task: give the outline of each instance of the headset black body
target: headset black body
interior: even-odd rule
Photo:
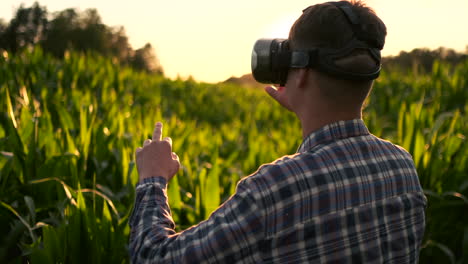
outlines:
[[[354,34],[352,40],[346,45],[340,49],[324,48],[315,48],[305,51],[300,51],[290,50],[289,44],[287,39],[260,39],[255,43],[252,54],[251,64],[253,77],[259,82],[264,83],[285,85],[287,78],[288,72],[290,68],[313,68],[340,79],[353,80],[371,80],[375,79],[379,76],[381,68],[380,62],[381,58],[380,50],[383,48],[383,43],[379,43],[375,40],[369,37],[363,30],[358,17],[352,10],[349,2],[345,1],[327,2],[339,8],[346,17],[352,28]],[[335,65],[334,60],[345,57],[356,49],[361,49],[368,50],[371,56],[379,63],[373,71],[366,73],[360,73],[347,71]],[[310,8],[308,6],[303,12]]]

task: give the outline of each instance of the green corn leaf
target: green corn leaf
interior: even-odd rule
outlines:
[[[205,219],[205,204],[204,202],[205,198],[204,191],[205,181],[207,173],[206,168],[203,168],[200,172],[198,178],[198,183],[195,188],[196,188],[195,195],[195,207],[197,211],[199,214],[200,220]]]
[[[218,161],[214,159],[214,163],[211,169],[206,178],[205,183],[203,197],[204,197],[203,202],[205,210],[205,214],[204,217],[206,218],[219,206],[220,202],[220,196],[219,173],[219,168]],[[214,157],[217,158],[217,156],[215,153]]]
[[[109,222],[113,221],[112,220],[112,219],[109,209],[105,200],[103,202],[103,209],[102,213],[103,219],[107,220]]]
[[[171,180],[168,185],[168,191],[167,191],[169,199],[169,203],[171,208],[175,208],[180,209],[182,204],[179,188],[178,177],[176,174]]]
[[[33,231],[31,227],[26,220],[22,217],[20,215],[14,208],[7,204],[2,201],[0,201],[0,205],[1,205],[8,210],[14,214],[28,230],[30,236],[34,243],[37,239],[37,238]]]
[[[397,130],[397,139],[400,144],[404,143],[403,142],[404,136],[404,122],[406,111],[406,105],[407,104],[403,103],[400,108],[398,117]]]
[[[44,178],[42,179],[41,179],[29,181],[29,184],[36,184],[51,181],[55,181],[61,184],[63,188],[65,194],[70,201],[72,205],[77,206],[77,205],[76,201],[72,194],[72,190],[74,193],[74,190],[63,181],[57,178]]]
[[[59,263],[64,261],[64,254],[63,256],[64,251],[60,248],[62,248],[62,243],[57,233],[54,228],[50,226],[47,226],[43,228],[44,251],[45,250],[47,255],[47,259],[51,262]]]
[[[419,167],[422,158],[424,154],[425,148],[424,136],[422,134],[420,130],[418,130],[415,135],[414,150],[414,154],[413,156],[416,167]]]
[[[111,199],[104,194],[96,190],[92,189],[89,189],[85,188],[87,189],[82,189],[78,192],[83,193],[92,193],[97,195],[104,199],[104,201],[106,201],[111,208],[114,214],[116,215],[117,219],[119,219],[120,218],[117,210],[114,205],[114,204]]]
[[[29,214],[31,218],[31,222],[33,226],[36,222],[36,211],[34,201],[30,196],[25,196],[24,199],[29,211]]]
[[[6,95],[5,100],[6,100],[7,110],[8,115],[12,123],[14,128],[17,128],[18,125],[17,124],[13,109],[13,107],[11,101],[10,93],[8,88],[5,88]]]

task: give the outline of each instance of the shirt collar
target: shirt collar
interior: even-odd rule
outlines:
[[[353,137],[370,134],[367,128],[362,119],[353,119],[355,120],[340,121],[326,125],[318,130],[312,132],[304,139],[297,152],[300,153],[305,152],[320,144],[345,138]]]

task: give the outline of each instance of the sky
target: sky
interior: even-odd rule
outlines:
[[[112,0],[42,0],[38,2],[51,13],[68,8],[76,8],[81,11],[90,8],[96,8],[101,16],[103,23],[109,26],[124,26],[131,45],[135,49],[140,48],[146,43],[151,43],[166,75],[170,78],[180,77],[184,79],[192,76],[196,81],[215,82],[223,81],[232,76],[238,77],[250,72],[250,59],[252,47],[258,38],[287,37],[290,27],[299,16],[304,8],[324,1],[306,0],[234,0],[134,0],[130,1]],[[382,52],[383,56],[396,55],[401,51],[410,51],[415,48],[427,48],[434,49],[442,46],[464,52],[468,49],[467,17],[468,0],[366,0],[366,4],[371,7],[386,24],[388,33],[385,46]],[[34,0],[1,0],[0,9],[0,18],[9,21],[21,3],[28,7],[33,4]]]

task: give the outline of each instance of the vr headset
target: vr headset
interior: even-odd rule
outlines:
[[[354,35],[352,40],[346,45],[340,49],[324,48],[315,48],[305,51],[290,50],[288,39],[260,39],[255,43],[252,54],[251,63],[252,73],[255,80],[261,83],[285,85],[289,69],[294,68],[313,68],[340,79],[351,80],[374,80],[379,76],[381,68],[380,62],[381,58],[380,50],[383,48],[383,43],[379,43],[375,40],[370,38],[367,33],[363,31],[358,16],[352,11],[350,3],[346,1],[338,2],[327,2],[339,8],[346,17],[352,28]],[[371,72],[365,73],[361,73],[348,71],[341,68],[335,64],[336,60],[351,54],[355,49],[360,49],[367,50],[372,57],[380,63]],[[302,12],[305,12],[309,7]]]

